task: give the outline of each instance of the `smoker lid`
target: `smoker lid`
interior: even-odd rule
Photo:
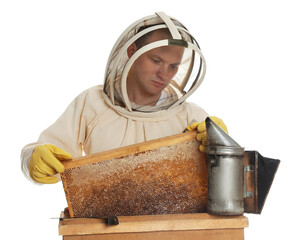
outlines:
[[[206,151],[208,155],[217,155],[234,156],[243,156],[244,154],[244,148],[240,147],[236,147],[222,146],[208,146]]]

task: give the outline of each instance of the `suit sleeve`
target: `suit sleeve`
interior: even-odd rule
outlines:
[[[37,142],[26,145],[22,150],[21,155],[21,162],[22,170],[26,177],[30,179],[28,166],[30,161],[33,150],[36,145],[45,144],[52,144],[57,146],[69,153],[74,157],[78,157],[82,155],[82,148],[85,138],[87,122],[88,114],[86,111],[85,106],[87,96],[87,92],[85,91],[72,101],[63,114],[58,118],[56,122],[46,129],[41,133]]]

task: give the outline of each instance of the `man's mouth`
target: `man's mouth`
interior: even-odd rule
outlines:
[[[163,87],[166,85],[163,83],[158,81],[152,80],[154,86],[159,87]]]

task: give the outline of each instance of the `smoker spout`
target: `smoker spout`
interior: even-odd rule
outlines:
[[[206,124],[207,138],[208,141],[211,146],[221,146],[236,147],[240,147],[240,145],[235,141],[222,129],[212,120],[210,119],[212,118],[207,117],[205,121]]]

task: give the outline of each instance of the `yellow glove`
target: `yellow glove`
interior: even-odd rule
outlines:
[[[57,178],[52,176],[58,173],[63,173],[65,169],[63,165],[59,160],[69,160],[73,157],[70,154],[61,149],[56,146],[49,144],[44,145],[39,145],[35,147],[33,153],[29,162],[29,169],[30,177],[37,182],[42,183],[50,184],[51,183],[55,183],[59,181]]]
[[[201,122],[202,123],[195,122],[188,126],[187,129],[191,131],[193,130],[197,130],[198,132],[196,138],[201,144],[199,148],[201,152],[206,152],[206,148],[208,144],[207,140],[206,127],[205,121]],[[211,117],[210,117],[215,123],[227,133],[228,133],[227,127],[226,126],[223,121],[219,118],[213,116]]]

